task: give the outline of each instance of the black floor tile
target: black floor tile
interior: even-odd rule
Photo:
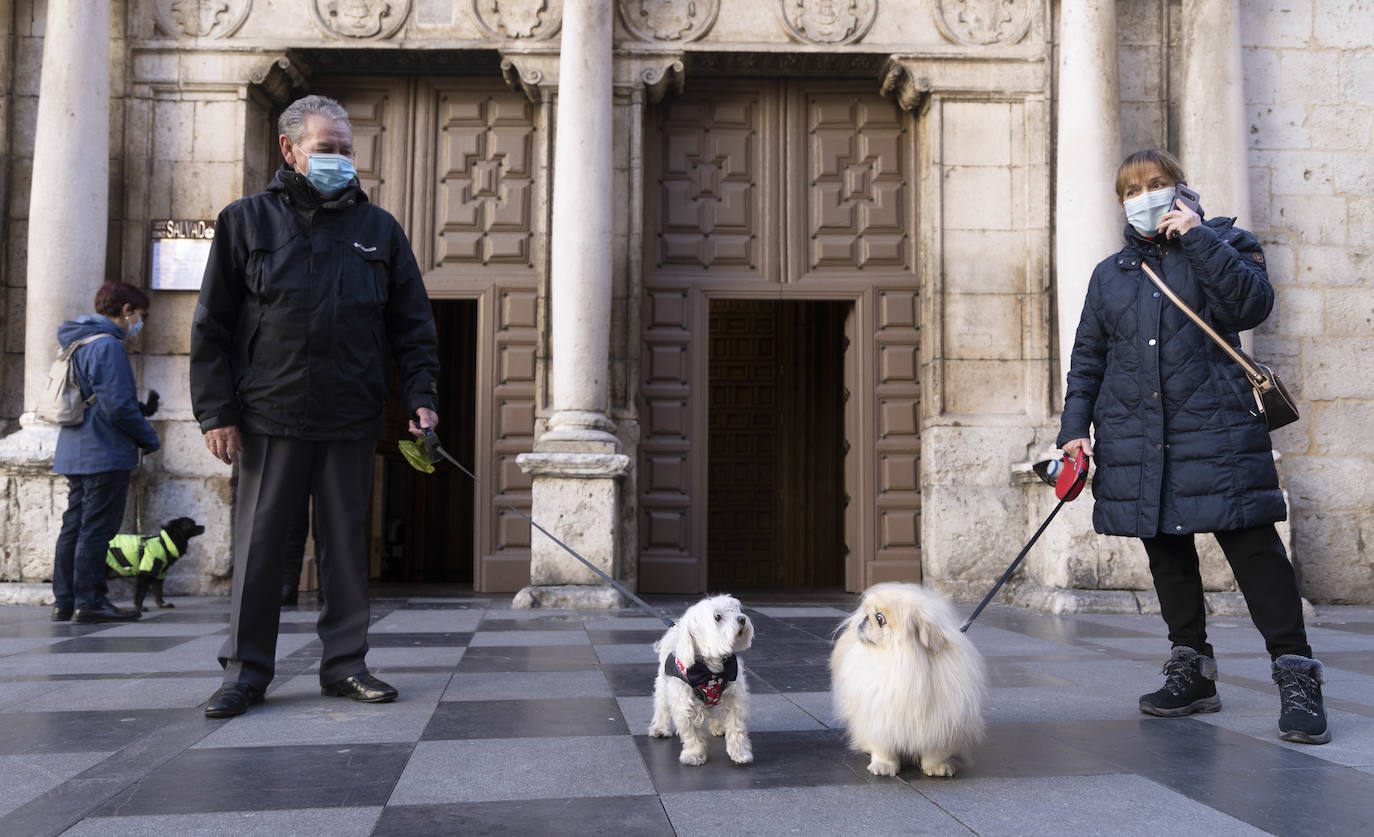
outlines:
[[[1374,653],[1367,651],[1359,651],[1321,652],[1319,649],[1315,651],[1317,658],[1322,661],[1323,665],[1331,668],[1354,672],[1374,677]]]
[[[827,667],[832,646],[827,642],[817,639],[804,640],[768,641],[759,642],[741,655],[751,666],[783,665],[812,666]]]
[[[492,606],[491,602],[473,602],[397,601],[393,609],[399,611],[422,610],[485,610]],[[378,601],[374,600],[374,610]]]
[[[474,635],[470,632],[430,633],[370,632],[367,639],[370,648],[421,647],[465,647]]]
[[[216,612],[180,610],[162,610],[145,614],[143,618],[147,621],[155,621],[160,623],[197,624],[223,624],[227,627],[230,620],[228,609]]]
[[[598,661],[594,649],[590,646],[485,646],[468,648],[456,669],[459,673],[518,671],[553,671],[590,670],[598,667]]]
[[[664,630],[620,630],[588,629],[587,634],[592,644],[597,645],[635,644],[646,646],[651,646],[664,635]]]
[[[1350,621],[1346,622],[1317,620],[1308,623],[1308,628],[1319,627],[1325,629],[1335,630],[1367,635],[1374,635],[1374,622],[1366,621]]]
[[[830,690],[829,664],[799,665],[755,664],[746,653],[745,657],[750,676],[750,689],[755,692],[821,692]]]
[[[617,697],[627,697],[652,695],[655,673],[653,665],[637,664],[604,664],[600,667],[607,679],[613,695]]]
[[[188,642],[196,638],[192,636],[108,636],[97,635],[74,638],[31,650],[27,654],[102,653],[121,653],[160,652]]]
[[[778,618],[777,621],[791,628],[816,638],[830,641],[844,618],[839,616],[832,617],[810,617]]]
[[[439,703],[422,736],[422,740],[442,740],[623,735],[629,730],[614,698],[564,698],[558,699],[469,701],[447,701]]]
[[[138,783],[117,794],[89,815],[93,816],[119,816],[384,805],[414,748],[408,744],[364,744],[190,749],[173,758]]]
[[[547,799],[432,805],[391,806],[385,809],[372,835],[376,837],[410,837],[423,834],[497,834],[584,837],[597,834],[635,835],[671,837],[675,832],[658,797],[645,795],[564,799]]]
[[[0,712],[0,755],[116,751],[179,717],[178,712],[165,710],[124,710],[106,711],[85,710],[69,712]]]
[[[554,615],[528,619],[483,619],[479,626],[478,631],[551,631],[555,630],[578,631],[583,630],[583,617],[579,615],[574,616],[564,615]]]
[[[799,624],[800,619],[785,619],[766,616],[746,608],[755,629],[755,642],[808,641],[818,639],[813,632]]]
[[[0,626],[0,638],[61,638],[80,637],[106,630],[113,626],[105,623],[89,624],[75,624],[68,622],[34,621]]]
[[[1085,754],[1090,753],[1161,784],[1203,804],[1274,834],[1345,835],[1374,833],[1374,775],[1331,763],[1301,749],[1265,742],[1193,719],[1164,719],[1127,722],[1102,721],[1048,725],[1050,734]]]
[[[729,760],[723,738],[711,737],[708,748],[708,761],[703,765],[688,767],[677,762],[682,745],[677,738],[657,739],[638,734],[635,738],[657,793],[734,790],[832,785],[863,785],[880,780],[864,771],[865,760],[856,767],[842,740],[834,732],[815,732],[751,733],[754,763],[738,766]]]

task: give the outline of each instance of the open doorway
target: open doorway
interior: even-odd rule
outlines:
[[[853,305],[846,302],[715,299],[710,302],[709,341],[708,584],[713,588],[778,587],[842,587],[844,583],[844,406],[846,398],[843,376],[845,319]]]
[[[442,462],[433,474],[423,474],[410,467],[397,449],[397,440],[410,439],[404,405],[400,401],[398,383],[393,375],[385,439],[379,444],[369,525],[372,554],[370,579],[380,583],[471,584],[473,580],[474,517],[474,486],[470,479],[452,466]],[[477,300],[432,300],[438,343],[440,366],[438,412],[440,419],[438,431],[447,451],[468,467],[474,461],[476,372],[478,305]]]

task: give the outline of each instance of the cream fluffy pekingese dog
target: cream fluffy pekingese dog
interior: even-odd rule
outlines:
[[[910,762],[919,761],[922,772],[929,776],[953,776],[957,760],[982,739],[984,731],[981,704],[987,687],[984,660],[960,628],[954,609],[944,596],[915,584],[879,583],[866,591],[857,610],[842,622],[830,662],[835,712],[847,728],[851,747],[871,754],[868,770],[875,775],[896,775],[904,756]]]
[[[654,711],[648,732],[653,738],[671,737],[675,728],[683,742],[679,760],[683,765],[700,765],[707,760],[707,739],[704,733],[708,723],[712,735],[724,735],[728,755],[733,762],[744,765],[753,759],[747,728],[749,713],[749,692],[738,654],[750,648],[754,632],[751,620],[743,613],[739,601],[727,594],[704,599],[689,608],[675,626],[671,628],[653,645],[660,658],[654,689]]]

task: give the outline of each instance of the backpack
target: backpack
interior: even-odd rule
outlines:
[[[50,368],[48,380],[35,411],[36,417],[41,420],[64,426],[76,426],[83,422],[86,409],[98,400],[94,392],[88,397],[83,395],[82,388],[76,372],[75,359],[76,349],[101,338],[115,339],[113,334],[99,333],[75,340],[60,352]]]

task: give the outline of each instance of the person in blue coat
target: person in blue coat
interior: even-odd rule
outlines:
[[[1276,471],[1268,431],[1242,370],[1148,279],[1141,266],[1147,264],[1188,305],[1238,348],[1238,332],[1256,327],[1271,313],[1274,297],[1260,244],[1230,218],[1205,218],[1176,197],[1175,188],[1186,181],[1180,163],[1164,150],[1146,149],[1127,157],[1117,173],[1116,192],[1126,214],[1125,247],[1097,265],[1090,281],[1072,353],[1058,444],[1071,456],[1081,450],[1095,459],[1093,522],[1097,533],[1141,538],[1173,649],[1164,669],[1165,686],[1140,698],[1140,711],[1167,718],[1220,710],[1213,650],[1206,637],[1204,595],[1194,534],[1211,532],[1221,545],[1271,656],[1271,673],[1281,695],[1280,738],[1318,745],[1331,740],[1321,696],[1322,666],[1308,646],[1296,576],[1274,524],[1288,514]]]
[[[72,358],[83,396],[95,395],[96,401],[87,408],[80,424],[60,428],[52,470],[68,478],[68,503],[56,544],[52,584],[55,601],[52,620],[90,623],[137,620],[141,615],[137,609],[121,609],[109,602],[105,574],[105,556],[110,539],[117,533],[123,518],[130,472],[137,466],[139,451],[152,452],[160,447],[159,437],[139,409],[134,376],[122,341],[139,333],[150,304],[142,290],[123,282],[105,282],[94,297],[95,313],[62,323],[56,334],[62,349],[83,338],[106,334],[77,348]]]

